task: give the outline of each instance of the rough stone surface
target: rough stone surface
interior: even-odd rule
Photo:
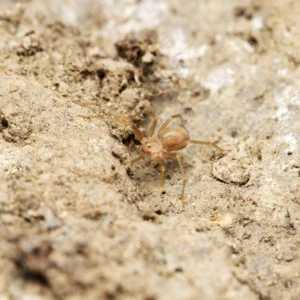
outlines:
[[[0,3],[0,282],[0,299],[248,299],[300,299],[300,234],[300,153],[299,149],[300,135],[300,73],[299,64],[300,4],[298,0],[261,0],[193,1],[167,0],[116,1],[98,0],[42,1],[38,0],[16,1],[5,0]],[[154,162],[143,160],[128,169],[127,164],[138,155],[139,146],[130,128],[113,121],[109,108],[117,110],[119,122],[123,115],[129,115],[142,132],[147,132],[151,120],[140,113],[145,109],[152,109],[159,117],[158,127],[172,114],[182,113],[192,140],[219,141],[217,145],[227,150],[223,153],[211,147],[191,145],[181,151],[187,178],[184,208],[180,199],[182,180],[176,161],[168,161],[164,195],[159,189],[160,167]],[[101,115],[91,119],[79,116]]]

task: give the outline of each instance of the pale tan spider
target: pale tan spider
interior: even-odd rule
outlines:
[[[137,127],[129,118],[117,112],[110,107],[104,106],[110,112],[113,117],[107,115],[105,118],[119,124],[127,126],[131,128],[136,138],[142,144],[141,148],[142,154],[130,162],[128,166],[131,166],[142,159],[148,157],[156,160],[160,164],[162,173],[160,185],[161,189],[164,190],[164,185],[166,168],[162,158],[178,159],[177,160],[179,164],[183,180],[181,198],[184,204],[184,193],[186,181],[185,173],[182,161],[177,151],[184,148],[189,144],[194,144],[209,145],[214,147],[221,151],[224,150],[216,145],[217,141],[213,142],[200,141],[196,140],[191,140],[188,131],[181,125],[169,126],[169,124],[174,118],[180,118],[183,124],[185,122],[180,114],[170,116],[163,124],[160,128],[156,136],[154,138],[153,136],[156,126],[158,118],[153,112],[146,110],[142,113],[151,116],[153,120],[148,136],[144,136],[142,132]],[[83,103],[78,101],[73,102],[82,106],[95,105],[93,102],[87,102]],[[80,116],[84,118],[103,118],[103,114],[98,115]]]

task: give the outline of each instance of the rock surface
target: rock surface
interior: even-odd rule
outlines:
[[[299,50],[300,2],[295,0],[261,0],[195,1],[165,0],[121,1],[93,0],[47,1],[31,0],[18,2],[6,0],[0,3],[0,272],[0,299],[288,299],[300,299],[299,259],[300,227],[300,147],[300,87]],[[159,190],[160,168],[155,162],[143,160],[128,169],[127,164],[138,155],[139,146],[130,128],[112,121],[109,107],[119,112],[118,121],[128,114],[144,133],[150,125],[150,120],[141,114],[145,108],[153,110],[159,117],[159,126],[172,114],[182,113],[192,140],[219,141],[218,145],[227,150],[223,153],[211,147],[191,145],[181,151],[187,178],[184,208],[180,199],[182,179],[176,162],[168,161],[164,195]],[[101,115],[93,120],[79,116]]]

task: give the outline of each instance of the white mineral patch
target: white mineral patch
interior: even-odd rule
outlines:
[[[146,29],[155,27],[159,25],[162,19],[162,14],[167,11],[167,3],[158,1],[154,4],[153,1],[145,0],[138,3],[134,2],[132,4],[126,5],[126,8],[122,12],[122,21],[118,27],[119,20],[115,21],[109,21],[101,30],[101,34],[107,35],[112,34],[114,35],[116,30],[125,35],[131,32],[139,31],[142,29]],[[121,13],[119,12],[115,12],[116,15]],[[115,32],[111,32],[112,29]]]
[[[253,30],[261,30],[264,26],[263,20],[261,16],[259,15],[255,15],[251,22],[251,23]]]
[[[164,37],[164,39],[160,43],[161,47],[160,49],[161,53],[173,59],[178,60],[182,60],[180,59],[187,60],[192,59],[199,58],[203,57],[206,53],[209,47],[205,44],[198,47],[193,47],[188,43],[186,35],[181,28],[175,28],[168,37]]]
[[[282,141],[287,143],[289,146],[288,151],[291,152],[292,152],[298,149],[298,145],[297,138],[296,138],[294,133],[289,133],[287,134],[282,137]]]
[[[277,71],[277,75],[280,77],[286,77],[288,71],[285,67],[284,69],[280,69]]]
[[[288,105],[288,101],[290,90],[291,89],[287,88],[286,89],[281,92],[283,93],[281,93],[275,97],[275,101],[277,105],[276,118],[278,118],[279,121],[286,120],[289,116]]]
[[[223,87],[232,85],[236,82],[234,77],[235,73],[231,68],[227,67],[223,68],[220,68],[216,69],[209,73],[208,77],[204,80],[204,85],[205,87],[210,89],[212,93],[213,94],[218,92]]]
[[[294,113],[291,107],[300,105],[300,97],[297,91],[293,90],[289,87],[285,89],[276,97],[275,96],[275,101],[277,105],[276,117],[278,120],[277,132],[278,136],[278,140],[289,145],[288,151],[292,152],[296,150],[298,146],[298,142],[295,133],[289,131],[292,124],[295,120]]]
[[[63,17],[64,21],[66,24],[74,26],[77,25],[77,16],[74,10],[69,6],[65,5],[61,5],[60,10],[62,11],[60,12]]]

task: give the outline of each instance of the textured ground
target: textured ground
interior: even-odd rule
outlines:
[[[0,293],[0,299],[193,299],[300,299],[300,187],[300,121],[300,73],[299,64],[300,4],[298,0],[204,0],[198,1],[164,0],[16,1],[3,0],[0,4]],[[187,176],[185,207],[180,201],[181,175],[175,160],[167,163],[166,192],[162,195],[159,188],[160,166],[145,159],[129,169],[126,164],[137,156],[138,144],[129,128],[114,123],[107,119],[84,119],[79,116],[106,112],[105,105],[131,116],[142,130],[148,127],[151,121],[140,113],[146,108],[155,111],[160,119],[159,125],[173,113],[182,113],[187,122],[185,126],[194,140],[219,141],[219,145],[229,151],[222,153],[209,147],[191,146],[181,151]],[[72,101],[91,102],[95,105],[81,106]]]

